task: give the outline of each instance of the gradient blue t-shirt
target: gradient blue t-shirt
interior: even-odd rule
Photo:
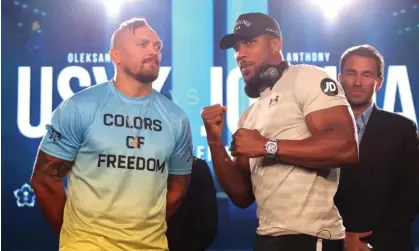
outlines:
[[[74,161],[74,165],[68,176],[68,196],[64,212],[64,220],[60,237],[60,250],[167,250],[166,229],[166,196],[168,175],[190,175],[193,160],[190,124],[187,115],[173,102],[155,90],[148,97],[136,98],[125,96],[116,89],[112,81],[83,90],[64,101],[53,113],[51,124],[47,125],[48,132],[43,139],[40,148],[43,152],[64,160]],[[136,147],[133,141],[139,142]]]

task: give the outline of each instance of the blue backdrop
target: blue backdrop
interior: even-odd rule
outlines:
[[[2,135],[2,180],[2,250],[56,250],[57,239],[42,217],[29,183],[32,166],[40,139],[45,132],[44,126],[50,119],[52,110],[64,99],[89,86],[104,82],[113,76],[112,64],[107,53],[111,34],[121,21],[134,17],[145,17],[164,42],[161,74],[153,87],[172,99],[187,112],[191,119],[195,154],[212,165],[200,115],[201,108],[216,103],[224,103],[227,107],[227,126],[223,135],[227,148],[240,113],[252,102],[243,92],[243,84],[231,51],[226,53],[218,48],[220,37],[230,31],[235,20],[241,13],[258,11],[273,15],[280,23],[284,38],[284,56],[293,64],[307,63],[325,67],[332,75],[337,76],[340,53],[350,46],[367,43],[375,46],[385,56],[385,84],[377,95],[377,104],[386,110],[400,112],[417,121],[419,114],[419,6],[412,0],[385,1],[375,0],[353,0],[343,7],[334,20],[328,19],[322,9],[311,0],[290,1],[258,0],[178,0],[128,1],[122,5],[119,13],[110,14],[101,0],[32,0],[20,1],[6,0],[2,3]],[[245,210],[234,208],[217,184],[220,222],[217,238],[211,248],[218,249],[248,249],[252,247],[257,224],[255,205]]]

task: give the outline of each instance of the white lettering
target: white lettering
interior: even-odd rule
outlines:
[[[204,125],[202,125],[200,129],[200,136],[204,137],[208,136],[206,134],[206,130]]]
[[[218,104],[223,105],[223,68],[221,67],[211,67],[211,88],[210,86],[211,97],[210,101],[212,106],[213,105]]]
[[[195,156],[198,158],[199,158],[203,159],[204,157],[204,153],[205,147],[203,146],[197,146],[196,150],[197,152]]]
[[[287,61],[292,62],[304,62],[311,63],[324,62],[328,62],[330,57],[330,53],[328,52],[289,52],[285,53],[286,57],[285,57]]]
[[[40,123],[36,126],[32,126],[30,122],[31,106],[30,108],[31,92],[30,94],[31,86],[31,67],[18,67],[18,88],[17,121],[19,131],[26,137],[31,138],[38,138],[43,136],[46,132],[45,125],[50,122],[51,118],[53,82],[53,67],[41,67],[41,79],[40,83],[41,87],[40,100]]]
[[[67,60],[68,58],[68,63],[71,64],[72,64],[74,60],[73,55],[73,53],[68,53]]]
[[[407,67],[405,66],[389,66],[388,70],[386,87],[384,101],[383,109],[387,111],[393,112],[395,104],[397,91],[397,86],[399,89],[400,97],[402,109],[402,114],[411,119],[417,122],[416,117],[415,109],[408,76]]]
[[[17,118],[18,128],[25,137],[34,138],[38,138],[43,136],[45,132],[45,124],[49,123],[52,111],[53,75],[53,67],[41,67],[41,72],[40,93],[41,97],[40,106],[40,123],[36,126],[32,126],[30,122],[30,114],[34,112],[30,105],[31,79],[31,67],[18,67],[18,107]],[[399,90],[402,109],[404,115],[413,120],[417,121],[415,108],[406,66],[389,66],[388,70],[383,109],[390,111],[394,111],[397,92]],[[105,67],[103,66],[92,67],[92,75],[91,77],[87,69],[79,66],[70,66],[65,68],[58,74],[57,83],[57,89],[60,96],[63,100],[70,97],[75,94],[70,85],[72,78],[78,78],[80,88],[90,87],[93,84],[98,84],[106,82],[109,79]],[[237,124],[240,114],[239,103],[240,83],[242,76],[238,66],[229,72],[227,79],[226,87],[227,103],[226,125],[231,133],[237,131]],[[223,67],[211,67],[211,72],[210,105],[219,104],[223,105]],[[171,67],[161,67],[159,77],[153,84],[153,88],[157,91],[161,91],[171,71]],[[186,93],[187,97],[191,100],[190,104],[198,104],[203,97],[209,94],[203,93],[198,89],[193,89]],[[323,68],[331,77],[336,79],[337,75],[337,66],[327,66]],[[328,84],[324,88],[325,91],[335,91],[337,86]],[[201,136],[206,137],[204,126],[201,124],[200,132]],[[249,99],[249,106],[253,104],[257,99]],[[73,60],[71,55],[76,55],[71,53],[67,55],[69,61]],[[325,57],[329,57],[326,52]],[[287,55],[292,57],[292,53]],[[92,58],[96,57],[93,53]],[[208,104],[202,104],[204,107]]]
[[[300,58],[298,59],[297,57],[297,61],[298,60],[302,62],[304,61],[304,54],[306,53],[302,52],[299,52],[299,54]]]
[[[330,54],[330,52],[326,52],[325,54],[326,62],[329,62]]]
[[[86,63],[91,63],[91,53],[87,53],[85,54],[86,56]]]
[[[319,62],[323,62],[324,60],[324,53],[319,53],[318,56],[318,60]]]
[[[210,105],[213,105],[218,104],[223,105],[223,91],[224,93],[223,86],[223,68],[221,67],[211,67],[211,73],[210,71],[211,76],[210,97]],[[200,132],[201,130],[201,136],[206,137],[206,131],[204,125],[201,125]]]
[[[326,82],[326,86],[324,90],[323,91],[323,92],[327,92],[331,91],[332,92],[336,90],[336,85],[332,82]]]
[[[312,57],[312,61],[315,62],[317,62],[318,58],[317,60],[317,56],[318,54],[314,52],[313,52],[311,56]]]
[[[96,84],[99,84],[107,82],[110,78],[108,76],[106,72],[105,67],[92,67],[93,74],[95,81]]]
[[[67,56],[67,60],[69,64],[75,64],[79,63],[83,64],[88,63],[108,63],[112,62],[109,53],[86,53],[82,52],[84,53],[68,53]]]
[[[157,79],[153,82],[153,89],[154,89],[159,92],[160,92],[162,88],[168,77],[171,70],[171,67],[160,67],[159,75]]]
[[[230,131],[230,132],[234,133],[237,129],[237,125],[239,118],[239,86],[240,80],[242,77],[241,71],[240,71],[239,67],[235,67],[237,68],[232,69],[229,74],[227,78],[227,85],[226,83],[227,91],[227,121],[227,125]]]
[[[252,23],[250,21],[246,20],[238,20],[237,22],[236,20],[235,26],[241,25],[243,24],[247,27],[251,26]]]
[[[70,82],[72,78],[78,78],[80,87],[87,87],[91,86],[91,81],[89,73],[85,68],[78,66],[70,66],[65,68],[60,72],[60,73],[58,77],[57,84],[58,92],[63,100],[65,100],[69,98],[74,95],[74,93],[71,88],[70,86]]]
[[[195,156],[198,158],[204,159],[205,161],[210,162],[212,161],[212,158],[210,149],[207,144],[205,145],[198,145],[193,149],[194,155]],[[225,144],[225,149],[228,155],[232,158],[230,150],[229,151],[230,146],[226,145]]]

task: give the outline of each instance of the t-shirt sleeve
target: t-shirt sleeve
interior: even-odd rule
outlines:
[[[169,161],[169,174],[174,175],[184,175],[191,174],[192,168],[193,158],[192,147],[192,139],[190,123],[188,117],[184,114],[182,114],[179,122],[174,125],[179,128],[175,128],[175,132],[177,132],[176,139],[175,147]]]
[[[309,67],[303,68],[297,74],[294,92],[296,100],[302,108],[305,117],[306,116],[315,111],[342,105],[349,106],[349,104],[347,100],[343,89],[340,83],[327,74],[324,70],[316,67]]]
[[[74,160],[82,143],[84,131],[84,122],[79,110],[75,103],[70,99],[62,102],[53,112],[51,122],[46,125],[47,133],[43,138],[41,143],[40,150],[48,154],[58,158],[70,161]]]

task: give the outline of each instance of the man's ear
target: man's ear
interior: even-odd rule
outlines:
[[[384,78],[382,77],[377,80],[376,93],[381,88],[384,81]]]
[[[275,54],[279,54],[281,52],[282,48],[282,40],[279,38],[275,38],[271,39],[271,45],[272,50]]]
[[[116,65],[120,64],[120,53],[118,49],[112,48],[111,48],[109,52],[109,54],[112,60]]]

